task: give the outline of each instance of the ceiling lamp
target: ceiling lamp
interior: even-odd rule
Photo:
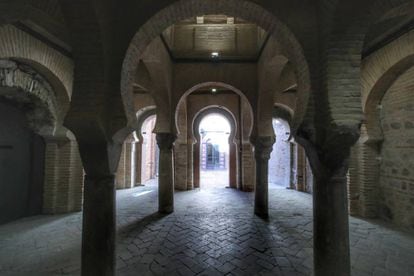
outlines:
[[[197,16],[196,19],[197,24],[204,24],[204,16]]]
[[[212,58],[218,58],[219,57],[219,53],[217,52],[212,52],[211,55]]]
[[[212,93],[216,93],[217,91],[217,89],[216,88],[212,88],[211,91]]]

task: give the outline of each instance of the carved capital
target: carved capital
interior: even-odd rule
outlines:
[[[156,139],[158,146],[160,150],[170,150],[173,148],[173,144],[175,141],[177,137],[176,134],[170,133],[156,133]]]
[[[252,143],[255,147],[255,155],[256,159],[267,160],[271,159],[270,158],[271,153],[273,149],[273,145],[275,142],[275,137],[273,136],[259,136],[252,139]]]

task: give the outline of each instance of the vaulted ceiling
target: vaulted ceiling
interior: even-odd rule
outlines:
[[[241,61],[257,61],[261,51],[267,40],[267,33],[255,24],[236,18],[223,15],[207,15],[191,18],[174,24],[162,33],[161,37],[172,58],[179,61],[198,60],[212,61],[216,60]],[[212,55],[217,52],[216,56]]]

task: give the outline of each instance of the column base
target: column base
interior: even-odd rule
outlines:
[[[268,211],[267,213],[265,210],[261,210],[256,208],[255,207],[254,214],[257,216],[263,219],[267,220],[269,217]]]
[[[168,206],[166,207],[160,207],[158,211],[159,213],[164,214],[170,214],[174,212],[174,207],[172,206]]]

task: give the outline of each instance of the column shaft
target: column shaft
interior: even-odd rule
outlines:
[[[85,176],[84,195],[83,220],[82,239],[82,275],[100,275],[114,275],[115,265],[115,235],[116,231],[115,208],[115,177],[112,175],[101,177],[93,177]]]
[[[255,214],[262,218],[268,218],[268,162],[272,151],[272,147],[275,141],[275,138],[271,136],[267,136],[265,137],[258,137],[254,142],[255,148],[256,170],[256,176],[255,199],[255,205],[254,210]]]
[[[341,276],[350,276],[350,270],[349,235],[348,216],[347,185],[346,170],[341,168],[340,172],[334,173],[325,177],[317,177],[314,189],[314,264],[315,276],[330,276],[334,275]]]
[[[173,163],[173,151],[172,151],[174,140],[175,142],[176,137],[174,134],[168,133],[157,133],[156,138],[159,149],[159,176],[158,180],[159,184],[159,213],[170,213],[174,211],[174,186]]]

